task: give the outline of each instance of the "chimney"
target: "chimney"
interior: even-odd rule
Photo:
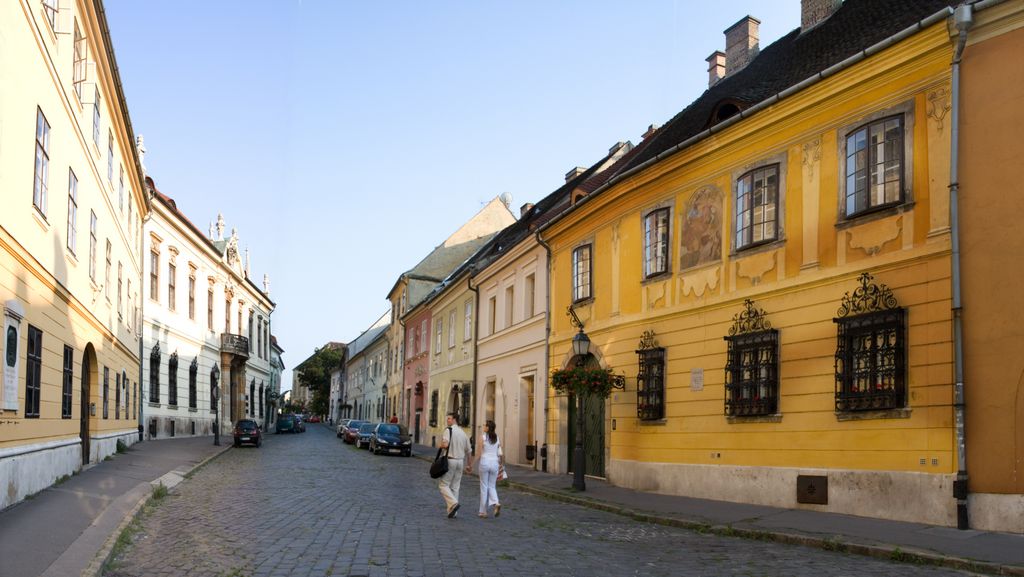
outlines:
[[[659,126],[655,124],[650,124],[646,132],[641,135],[641,139],[646,139],[654,134],[658,130]]]
[[[565,181],[568,182],[572,180],[578,176],[582,174],[587,170],[585,167],[580,167],[578,166],[573,168],[573,169],[566,173],[565,177]]]
[[[832,15],[842,4],[842,0],[801,0],[801,31],[805,31],[817,25]]]
[[[726,55],[725,59],[726,77],[745,67],[759,53],[758,36],[758,29],[760,21],[748,15],[724,31],[726,38]]]
[[[726,54],[721,51],[714,51],[706,60],[709,65],[708,69],[709,75],[709,81],[708,86],[709,88],[713,86],[726,75]]]
[[[520,218],[525,217],[528,212],[533,209],[535,205],[532,203],[526,203],[521,206],[520,213]]]

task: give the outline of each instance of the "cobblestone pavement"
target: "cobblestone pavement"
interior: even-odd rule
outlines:
[[[615,576],[638,575],[816,576],[966,575],[958,571],[892,562],[796,546],[725,537],[642,523],[616,515],[498,488],[503,507],[500,518],[478,519],[478,479],[464,477],[459,517],[446,519],[443,501],[427,472],[428,464],[420,459],[373,455],[344,444],[324,427],[311,425],[305,435],[268,435],[262,448],[232,449],[178,486],[143,522],[144,528],[105,574],[109,577],[147,576],[476,576]]]

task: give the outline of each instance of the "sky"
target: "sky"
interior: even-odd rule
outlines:
[[[557,189],[573,166],[591,166],[619,141],[638,143],[649,125],[665,123],[707,89],[707,56],[725,48],[724,30],[748,14],[759,19],[761,48],[799,26],[799,0],[700,2],[694,0],[586,1],[520,0],[359,2],[344,0],[105,0],[104,4],[135,135],[145,136],[147,174],[202,231],[222,212],[228,228],[237,227],[241,248],[250,250],[252,279],[260,286],[266,273],[276,306],[271,323],[289,369],[329,341],[350,342],[389,309],[387,294],[394,282],[497,195],[510,193],[512,213]],[[291,370],[286,370],[281,389],[291,389]]]

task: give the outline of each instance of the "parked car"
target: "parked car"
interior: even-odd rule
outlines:
[[[287,433],[295,433],[297,432],[294,415],[288,414],[284,414],[278,418],[276,426],[276,434]]]
[[[412,453],[412,442],[411,437],[405,425],[388,423],[379,423],[375,427],[373,432],[370,437],[369,446],[369,450],[375,454],[388,453],[394,453],[401,454],[406,457],[410,457]]]
[[[345,443],[354,444],[358,437],[359,427],[367,421],[352,419],[347,422],[344,432],[343,430],[342,438]]]
[[[251,419],[241,419],[235,423],[233,434],[234,438],[234,446],[239,447],[243,444],[252,444],[259,448],[262,443],[262,437],[261,430],[257,422]]]
[[[312,415],[308,420],[309,423],[319,423],[321,422],[321,418],[316,415]]]
[[[360,425],[356,442],[356,446],[359,448],[369,448],[370,444],[370,438],[374,431],[378,423],[369,422],[365,422]]]
[[[300,415],[295,415],[295,422],[296,430],[300,433],[306,432],[305,419]]]
[[[347,419],[341,419],[338,424],[336,430],[336,434],[338,438],[343,438],[346,429],[349,422],[354,419],[345,418]]]

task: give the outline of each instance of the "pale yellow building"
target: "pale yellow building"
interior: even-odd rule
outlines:
[[[123,94],[101,1],[89,0],[14,0],[0,3],[0,87],[0,301],[4,315],[3,385],[0,389],[0,487],[0,509],[17,502],[73,472],[114,452],[119,441],[129,445],[138,439],[139,389],[139,299],[141,279],[141,223],[149,209],[144,193],[143,170]]]

